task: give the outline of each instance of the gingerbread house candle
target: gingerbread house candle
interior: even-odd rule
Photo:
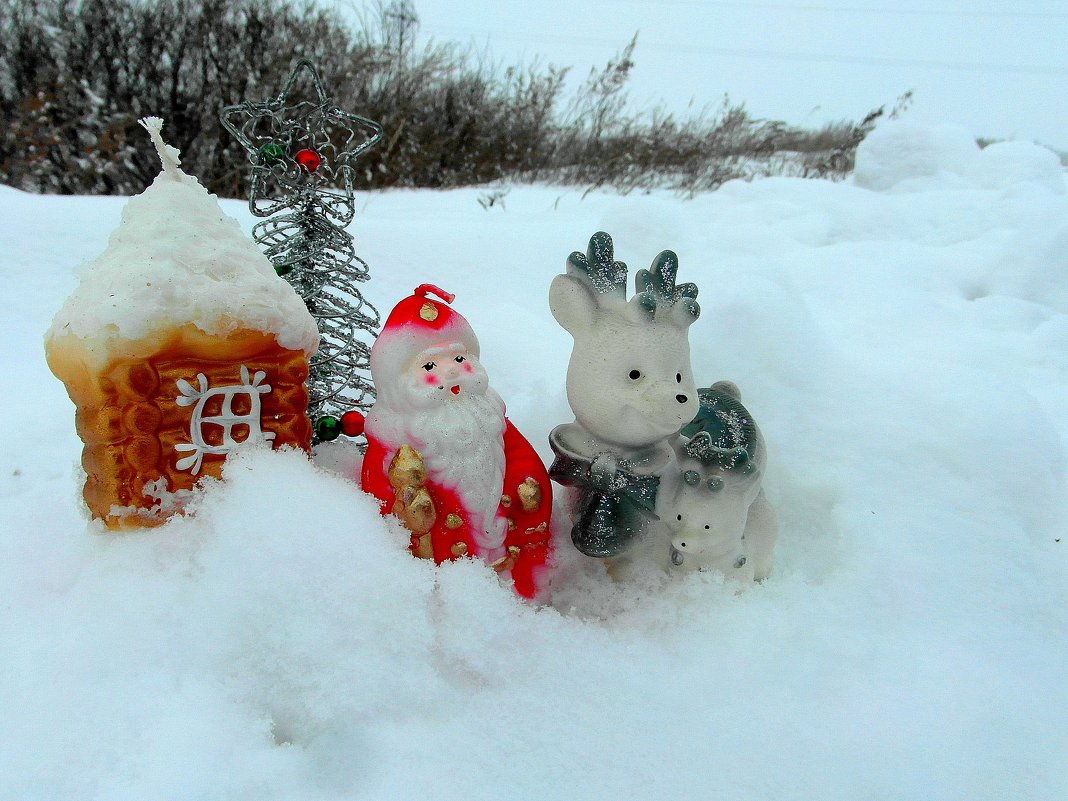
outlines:
[[[299,297],[198,181],[180,169],[177,150],[163,143],[159,118],[141,120],[156,145],[164,168],[149,189],[129,201],[104,253],[81,269],[80,284],[57,314],[44,342],[48,363],[76,405],[76,428],[84,443],[82,462],[87,475],[83,495],[92,514],[111,528],[155,525],[180,508],[201,476],[218,476],[227,453],[248,440],[310,449],[311,427],[306,414],[308,362],[318,343],[317,325]]]

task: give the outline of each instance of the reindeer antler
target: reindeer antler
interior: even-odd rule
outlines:
[[[599,295],[615,294],[622,300],[626,300],[626,283],[628,268],[624,262],[614,260],[614,248],[611,236],[604,232],[597,232],[590,238],[586,256],[575,250],[567,260],[567,274],[583,279]]]
[[[680,325],[689,325],[699,317],[700,307],[696,300],[698,289],[694,283],[675,285],[678,269],[678,257],[673,251],[665,250],[656,256],[649,270],[642,269],[635,276],[635,303],[655,319],[672,318]]]

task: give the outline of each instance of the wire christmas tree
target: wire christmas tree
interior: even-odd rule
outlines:
[[[381,139],[384,132],[376,122],[340,109],[328,99],[319,75],[310,61],[298,61],[278,97],[258,103],[245,102],[222,109],[220,121],[246,150],[251,166],[249,205],[253,214],[264,219],[251,232],[277,270],[302,297],[318,325],[321,338],[319,349],[311,364],[308,382],[309,408],[316,442],[334,440],[340,433],[359,434],[344,412],[357,408],[365,412],[374,403],[375,391],[369,376],[369,344],[378,333],[380,314],[359,292],[357,284],[369,279],[368,264],[356,255],[352,236],[345,229],[356,213],[353,187],[356,159]],[[302,72],[307,74],[315,94],[309,99],[291,99]]]

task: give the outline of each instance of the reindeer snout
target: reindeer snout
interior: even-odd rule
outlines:
[[[670,384],[666,381],[650,381],[646,383],[641,392],[641,398],[646,407],[644,414],[648,417],[654,417],[658,415],[673,418],[677,415],[683,415],[688,418],[683,422],[689,422],[689,413],[678,408],[679,404],[683,406],[691,403],[695,400],[689,392],[679,392],[679,388],[672,379]],[[678,405],[672,407],[672,400]]]

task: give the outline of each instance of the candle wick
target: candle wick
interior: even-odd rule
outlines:
[[[181,174],[179,167],[180,163],[180,151],[176,148],[165,143],[162,137],[161,132],[164,122],[162,118],[156,117],[146,117],[139,120],[139,124],[147,130],[154,144],[161,161],[164,171],[176,179],[180,178]]]

